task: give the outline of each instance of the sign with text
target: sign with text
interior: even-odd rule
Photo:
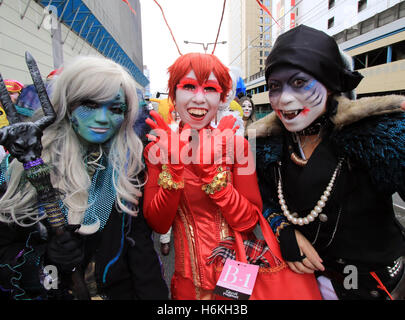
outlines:
[[[243,263],[235,260],[227,259],[224,266],[219,279],[214,290],[214,293],[231,299],[238,300],[248,300],[252,293],[256,281],[258,270],[259,272],[259,266],[250,264]]]

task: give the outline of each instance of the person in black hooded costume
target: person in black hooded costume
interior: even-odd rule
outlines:
[[[249,126],[250,136],[255,132],[256,142],[257,172],[264,206],[263,211],[279,241],[283,256],[293,271],[300,273],[316,273],[323,299],[404,299],[405,282],[403,257],[405,253],[405,240],[404,229],[395,217],[391,196],[396,192],[405,200],[405,115],[403,111],[405,97],[396,95],[355,99],[354,91],[364,76],[350,68],[351,61],[339,49],[334,39],[324,32],[302,25],[279,36],[266,62],[265,76],[269,91],[270,103],[274,112]]]

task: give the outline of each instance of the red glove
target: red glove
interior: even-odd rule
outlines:
[[[181,159],[181,151],[188,142],[188,140],[191,130],[188,124],[185,125],[181,133],[174,132],[157,112],[152,110],[150,114],[155,120],[156,122],[149,118],[144,121],[150,126],[153,131],[153,134],[147,134],[148,139],[153,142],[145,156],[151,165],[160,165],[164,164],[168,165],[169,170],[172,175],[174,175],[175,180],[181,179],[184,167],[184,165]]]
[[[252,230],[258,222],[258,216],[262,210],[262,200],[260,195],[254,163],[254,158],[247,140],[240,136],[234,136],[234,157],[235,163],[231,166],[232,176],[232,181],[228,183],[226,187],[221,190],[209,195],[210,199],[214,201],[221,209],[222,214],[229,225],[235,230],[242,232],[246,232]]]
[[[195,163],[195,168],[204,183],[206,184],[210,183],[216,174],[218,174],[218,167],[234,163],[234,140],[235,134],[239,127],[238,125],[233,129],[236,119],[231,115],[222,118],[217,128],[212,131],[208,129],[201,129],[199,133],[199,144],[197,154],[198,157]]]

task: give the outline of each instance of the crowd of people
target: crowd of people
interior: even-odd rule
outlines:
[[[123,300],[211,300],[225,298],[217,291],[220,274],[229,259],[259,266],[259,273],[251,295],[263,299],[287,299],[365,300],[405,299],[405,230],[395,217],[392,196],[396,192],[405,200],[405,97],[396,95],[356,99],[355,90],[364,76],[353,70],[351,58],[341,51],[333,38],[321,31],[302,25],[279,36],[266,60],[265,75],[272,112],[259,120],[252,96],[238,86],[241,78],[237,69],[225,66],[214,54],[191,53],[182,55],[168,68],[169,77],[167,98],[140,102],[136,93],[136,84],[126,69],[108,58],[89,56],[76,57],[48,76],[45,85],[32,59],[26,59],[33,79],[32,87],[0,76],[0,144],[4,147],[0,169],[0,299]],[[153,232],[161,235],[161,251],[165,257],[169,252],[171,235],[174,243],[175,269],[170,284],[166,283],[161,261],[154,247]],[[270,287],[274,282],[262,280],[266,273],[281,280],[277,290]],[[35,99],[23,99],[27,87],[35,88]],[[295,277],[286,277],[284,271],[292,272]],[[256,233],[260,225],[264,238]],[[264,232],[263,220],[271,233]]]

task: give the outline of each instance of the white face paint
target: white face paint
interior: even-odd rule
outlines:
[[[269,91],[270,104],[288,131],[293,132],[301,131],[309,126],[320,116],[326,111],[326,105],[328,94],[326,87],[310,75],[297,68],[285,66],[282,66],[275,69],[269,76],[267,80]]]
[[[212,72],[208,79],[203,84],[199,84],[196,75],[192,69],[187,75],[182,78],[177,86],[175,102],[175,108],[182,122],[187,123],[191,126],[191,128],[199,130],[207,126],[216,115],[220,104],[221,88],[214,74]]]
[[[243,100],[242,107],[243,113],[243,117],[247,119],[251,116],[253,108],[252,109],[252,104],[249,100],[245,100],[244,102]]]

